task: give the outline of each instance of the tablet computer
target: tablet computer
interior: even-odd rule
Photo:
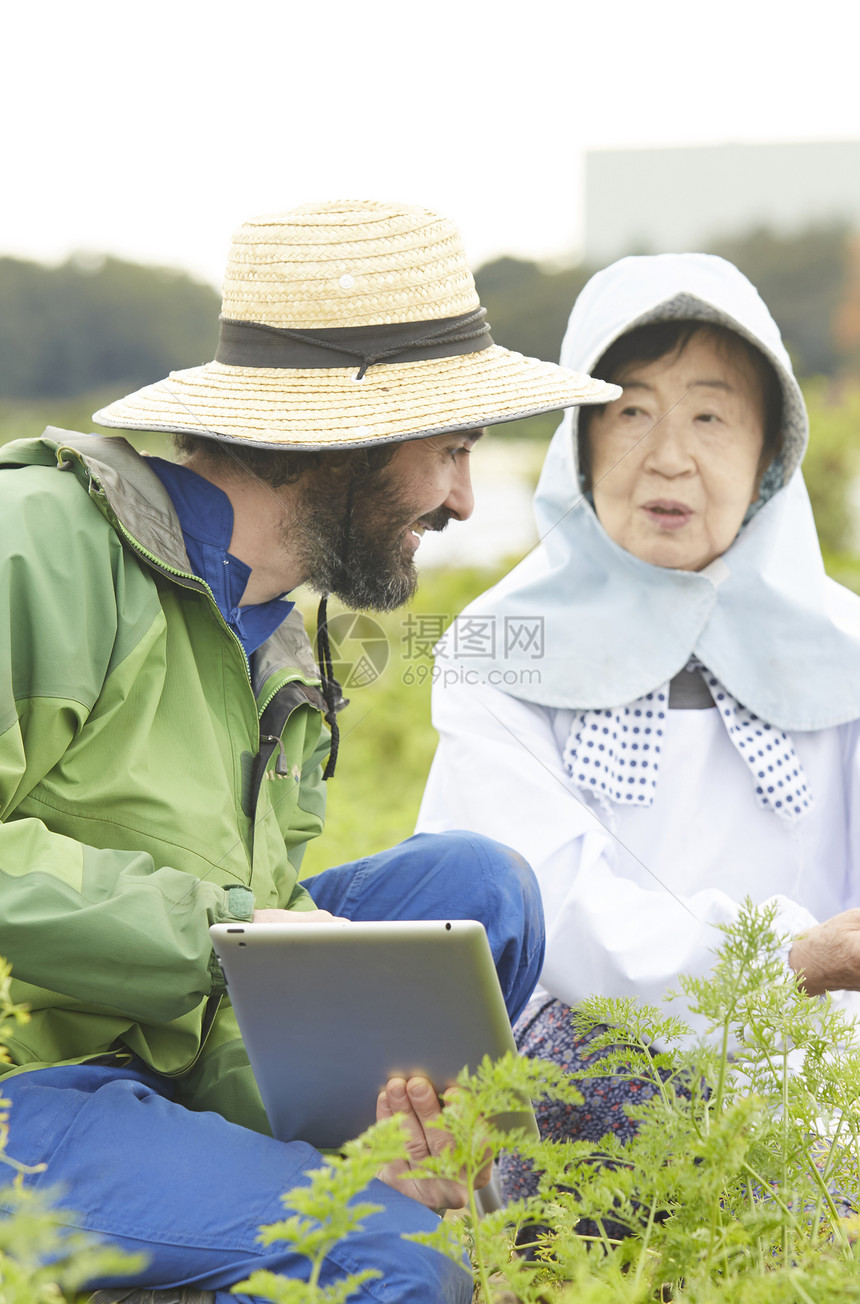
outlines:
[[[468,920],[439,921],[226,923],[211,926],[210,933],[274,1137],[286,1141],[302,1139],[320,1149],[336,1149],[375,1122],[377,1094],[391,1076],[426,1075],[440,1096],[465,1066],[474,1071],[486,1054],[494,1059],[516,1048],[483,924]],[[523,1099],[521,1108],[492,1121],[505,1129],[523,1128],[536,1137],[538,1131],[529,1101]]]

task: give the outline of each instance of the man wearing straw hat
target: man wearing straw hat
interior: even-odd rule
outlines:
[[[98,1300],[230,1300],[229,1287],[259,1267],[301,1278],[308,1262],[282,1246],[261,1247],[257,1227],[281,1217],[280,1195],[320,1161],[309,1145],[272,1139],[211,951],[208,926],[222,920],[460,917],[484,921],[510,1015],[516,1018],[537,979],[544,947],[540,908],[531,872],[507,849],[471,835],[426,836],[299,884],[301,848],[323,828],[323,781],[334,769],[338,697],[323,637],[319,673],[299,615],[285,595],[303,582],[354,605],[390,610],[412,595],[420,535],[471,512],[468,453],[486,424],[614,396],[613,388],[493,344],[455,231],[447,221],[425,210],[363,202],[316,205],[244,224],[230,250],[217,359],[129,395],[95,414],[103,426],[174,433],[183,461],[141,457],[121,438],[50,430],[0,451],[0,600],[7,615],[0,653],[0,945],[33,1016],[12,1038],[4,1093],[13,1101],[11,1155],[45,1171],[26,1180],[56,1187],[59,1217],[147,1255],[148,1265],[131,1289],[93,1281]],[[427,1302],[470,1298],[468,1275],[434,1251],[400,1237],[435,1226],[433,1207],[462,1201],[463,1192],[412,1180],[405,1162],[381,1172],[370,1197],[383,1208],[325,1264],[321,1285],[366,1267],[382,1274],[359,1289],[360,1299]],[[381,1110],[404,1114],[417,1155],[444,1144],[444,1134],[424,1130],[440,1106],[427,1082],[391,1082]]]

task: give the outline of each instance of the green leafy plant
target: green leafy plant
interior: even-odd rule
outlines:
[[[614,1073],[654,1088],[649,1100],[629,1109],[638,1127],[626,1144],[610,1133],[600,1143],[519,1139],[517,1148],[539,1171],[538,1195],[482,1217],[473,1194],[466,1210],[419,1239],[460,1262],[466,1253],[473,1265],[476,1303],[644,1304],[669,1299],[691,1304],[826,1304],[860,1299],[860,1055],[853,1047],[851,1023],[828,999],[807,998],[781,958],[782,940],[773,933],[774,912],[746,904],[725,935],[710,976],[680,980],[688,1008],[707,1026],[707,1036],[696,1040],[682,1019],[628,999],[589,999],[575,1014],[580,1030],[592,1032],[595,1055],[581,1071],[582,1080]],[[482,1165],[487,1139],[499,1145],[502,1139],[488,1118],[516,1107],[523,1094],[581,1100],[576,1083],[553,1064],[510,1057],[461,1076],[459,1090],[446,1107],[444,1125],[453,1137],[452,1149],[424,1164],[425,1175],[474,1177]],[[326,1168],[327,1203],[301,1205],[304,1187],[286,1194],[284,1203],[315,1220],[300,1226],[294,1219],[266,1230],[267,1237],[286,1237],[311,1259],[341,1233],[339,1206],[360,1193],[362,1173],[375,1173],[383,1161],[375,1129],[355,1144],[342,1164]],[[351,1294],[324,1295],[311,1282],[299,1284],[306,1293],[266,1293],[266,1283],[255,1282],[254,1293],[279,1301],[346,1300]],[[359,1153],[364,1169],[350,1169]],[[386,1148],[398,1141],[385,1131]]]

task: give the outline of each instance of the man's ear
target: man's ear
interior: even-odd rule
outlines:
[[[371,480],[386,468],[401,445],[387,445],[327,452],[319,469],[322,476],[328,476],[330,484],[345,488],[355,482]]]
[[[309,481],[320,483],[335,481],[344,481],[348,479],[349,457],[349,450],[314,450],[306,455],[307,461],[300,468],[293,482],[298,486]]]
[[[346,450],[340,453],[334,452],[328,455],[319,470],[322,475],[327,475],[334,481],[345,486],[356,472],[356,465],[354,456],[349,455],[352,450]]]

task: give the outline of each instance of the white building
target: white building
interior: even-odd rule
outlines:
[[[764,226],[786,235],[811,226],[841,221],[860,230],[860,140],[603,150],[587,152],[585,171],[585,261],[599,266],[625,254],[700,250],[722,236],[731,236]]]

